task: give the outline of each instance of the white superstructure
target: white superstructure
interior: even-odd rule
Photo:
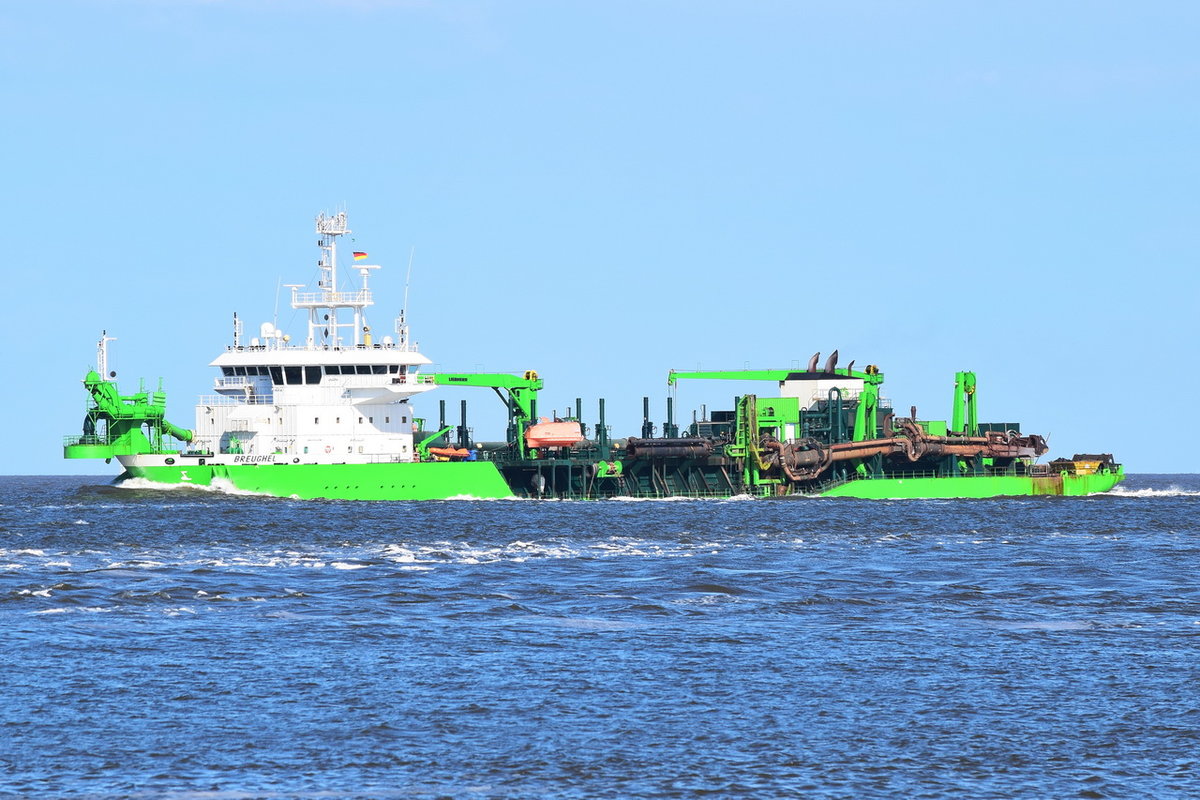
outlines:
[[[332,216],[319,215],[315,222],[322,254],[317,291],[303,291],[304,285],[290,285],[292,307],[309,313],[305,341],[296,344],[270,321],[261,324],[258,336],[244,344],[241,321],[234,317],[234,343],[211,363],[223,373],[215,379],[214,393],[198,399],[192,448],[214,454],[231,454],[280,463],[357,463],[413,460],[413,420],[409,397],[434,387],[416,382],[420,367],[430,363],[409,340],[403,309],[396,321],[395,334],[376,339],[364,313],[373,302],[367,278],[379,265],[355,265],[363,282],[360,289],[344,290],[338,286],[337,237],[349,233],[344,211]]]

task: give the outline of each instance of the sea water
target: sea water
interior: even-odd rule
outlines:
[[[1200,476],[1134,476],[1108,496],[970,501],[864,501],[843,499],[548,502],[531,501],[375,503],[297,501],[71,477],[0,478],[0,796],[118,798],[780,798],[1096,798],[1200,797]]]

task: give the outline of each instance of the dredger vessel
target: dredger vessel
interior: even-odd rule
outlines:
[[[339,280],[337,239],[350,232],[344,211],[315,219],[321,254],[316,291],[290,284],[292,307],[307,314],[306,333],[297,343],[268,321],[247,342],[240,319],[234,314],[232,343],[209,365],[220,369],[211,394],[199,397],[191,429],[167,421],[163,388],[123,396],[108,365],[109,335],[99,338],[96,367],[82,381],[89,395],[82,434],[65,438],[64,457],[116,459],[128,476],[159,483],[218,487],[299,499],[410,500],[511,497],[589,499],[625,497],[834,496],[865,498],[975,498],[1034,495],[1087,495],[1108,491],[1125,476],[1110,454],[1084,454],[1038,463],[1049,450],[1041,435],[1023,433],[1018,422],[979,422],[975,373],[956,373],[951,420],[920,420],[915,410],[898,417],[882,390],[885,375],[875,366],[839,368],[837,351],[822,364],[817,354],[801,369],[669,372],[669,388],[684,380],[760,381],[778,387],[774,395],[743,394],[726,409],[700,413],[682,430],[675,420],[674,395],[668,397],[666,420],[660,427],[650,420],[650,398],[643,398],[643,424],[638,436],[613,439],[605,420],[605,400],[599,399],[596,423],[584,424],[582,398],[570,414],[541,418],[536,401],[544,381],[536,374],[422,372],[431,363],[411,341],[403,308],[390,335],[375,336],[365,310],[374,304],[366,252],[352,253],[361,285],[348,289]],[[447,424],[443,401],[436,426],[415,415],[413,400],[440,385],[492,388],[508,409],[505,440],[480,443],[467,425],[465,401],[458,424]]]

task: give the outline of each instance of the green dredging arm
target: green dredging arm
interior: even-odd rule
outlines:
[[[418,376],[418,383],[431,383],[435,385],[492,388],[508,408],[508,441],[516,446],[521,456],[526,457],[525,429],[536,420],[536,404],[537,392],[545,386],[535,370],[527,370],[521,375],[502,373],[435,373]]]
[[[155,392],[140,391],[134,395],[120,396],[116,383],[103,379],[97,371],[91,370],[82,381],[92,397],[94,405],[86,413],[83,436],[67,437],[64,448],[64,456],[68,458],[110,458],[114,456],[165,452],[162,445],[163,434],[184,442],[193,440],[193,432],[173,424],[165,419],[166,394],[160,389]]]

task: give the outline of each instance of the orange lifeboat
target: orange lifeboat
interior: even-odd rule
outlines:
[[[463,459],[469,457],[470,451],[462,448],[445,448],[431,447],[427,449],[430,454],[441,459]]]
[[[532,448],[555,447],[564,447],[572,445],[584,440],[579,422],[551,422],[543,421],[529,427],[526,432],[526,444]]]

